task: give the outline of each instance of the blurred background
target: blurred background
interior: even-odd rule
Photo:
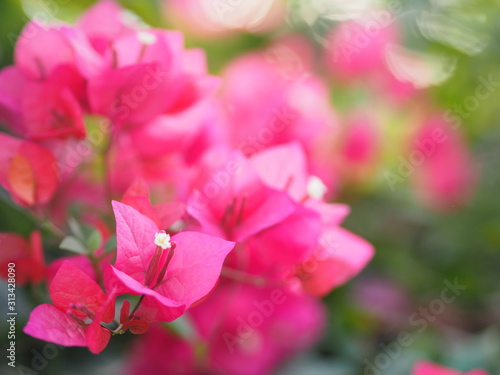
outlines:
[[[322,340],[313,348],[284,367],[280,374],[321,374],[340,375],[361,374],[374,363],[383,363],[383,356],[399,350],[397,358],[383,371],[384,375],[406,375],[416,359],[426,359],[459,369],[481,367],[495,374],[500,373],[500,134],[500,22],[500,0],[406,0],[379,2],[368,0],[231,0],[142,0],[118,1],[149,25],[184,31],[187,47],[202,47],[206,52],[211,74],[224,75],[225,68],[232,60],[249,52],[266,50],[278,64],[297,79],[301,72],[317,75],[327,88],[338,132],[336,138],[324,146],[336,161],[334,171],[335,201],[350,204],[351,212],[344,226],[371,242],[376,248],[375,258],[359,276],[325,298],[329,313],[328,327]],[[29,17],[72,22],[94,1],[80,0],[3,0],[0,4],[0,67],[12,64],[13,43]],[[38,372],[47,374],[108,373],[120,360],[124,347],[132,337],[114,341],[104,355],[96,357],[84,349],[66,348]],[[0,200],[0,231],[28,234],[33,226],[22,212]],[[31,362],[35,341],[21,334],[18,343],[18,363]],[[425,144],[428,124],[440,124],[447,141]],[[31,307],[20,290],[18,312],[26,311],[25,320]],[[452,302],[443,302],[442,292],[455,284],[455,297]],[[418,158],[427,151],[431,154],[423,164]],[[6,336],[2,323],[2,343]]]

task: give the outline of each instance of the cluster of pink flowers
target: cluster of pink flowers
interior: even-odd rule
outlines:
[[[99,354],[113,336],[128,331],[141,335],[127,368],[132,373],[143,373],[145,365],[154,373],[190,373],[212,371],[236,374],[263,374],[297,351],[306,349],[319,338],[326,320],[320,298],[357,274],[374,255],[371,244],[339,226],[350,210],[347,206],[328,202],[334,191],[323,164],[313,161],[313,149],[323,136],[336,131],[324,84],[309,71],[306,61],[299,61],[298,69],[288,69],[268,52],[246,55],[228,67],[219,96],[214,95],[222,80],[208,74],[203,50],[185,50],[181,33],[149,28],[111,1],[102,1],[87,11],[74,25],[29,23],[18,38],[15,49],[15,64],[0,71],[0,118],[7,128],[1,136],[0,182],[15,203],[27,209],[41,225],[47,243],[59,237],[62,248],[79,253],[45,262],[40,232],[34,231],[29,241],[14,233],[3,233],[1,263],[16,262],[19,266],[19,283],[48,283],[52,304],[40,304],[32,312],[23,332],[43,340],[67,346],[83,346]],[[174,335],[157,322],[172,322],[181,316],[191,324],[194,335]],[[116,247],[111,246],[116,232]]]
[[[370,243],[340,226],[350,210],[347,205],[331,203],[343,180],[359,182],[376,166],[381,154],[380,130],[366,114],[357,114],[346,131],[340,130],[338,115],[332,109],[327,85],[313,71],[313,50],[300,36],[281,40],[264,51],[250,53],[235,60],[225,69],[222,78],[209,75],[203,50],[185,48],[180,32],[151,28],[111,0],[103,0],[88,10],[74,25],[29,23],[17,39],[13,65],[0,71],[0,120],[6,127],[0,134],[0,185],[42,225],[27,239],[11,232],[1,234],[0,264],[17,263],[19,284],[47,282],[52,303],[39,305],[32,312],[23,332],[36,338],[66,346],[82,346],[97,354],[104,350],[112,336],[128,332],[138,334],[124,371],[130,374],[155,373],[190,374],[217,373],[257,375],[271,372],[280,362],[316,343],[327,321],[321,298],[359,273],[375,254]],[[470,162],[459,137],[448,126],[429,122],[417,131],[416,144],[421,152],[433,147],[415,180],[432,196],[424,198],[447,205],[461,201],[471,188],[461,167]],[[44,256],[42,234],[46,245],[62,240],[61,246],[78,254],[62,257]],[[360,56],[356,74],[372,69],[360,62],[377,61]],[[448,141],[427,145],[428,139],[447,136]],[[415,375],[446,374],[420,368]],[[343,73],[342,59],[330,67]],[[189,325],[187,334],[178,326]]]

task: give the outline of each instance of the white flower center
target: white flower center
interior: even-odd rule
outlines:
[[[155,239],[154,241],[155,245],[159,246],[163,249],[171,248],[170,235],[165,232],[166,231],[162,231],[160,232],[155,234]]]
[[[157,37],[152,33],[145,31],[139,31],[137,34],[137,36],[140,42],[145,45],[151,45],[156,43],[157,39]]]
[[[310,197],[314,199],[322,199],[328,189],[327,187],[322,181],[319,177],[313,175],[308,178],[307,187],[307,192],[309,196]]]

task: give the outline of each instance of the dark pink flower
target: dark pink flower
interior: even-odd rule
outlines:
[[[92,353],[98,354],[106,347],[111,335],[110,330],[102,326],[101,322],[110,323],[114,317],[114,293],[106,296],[97,283],[86,274],[69,262],[65,262],[60,268],[50,285],[50,295],[54,305],[44,304],[37,306],[30,315],[29,321],[24,328],[24,332],[39,339],[66,346],[87,346]]]
[[[8,273],[8,263],[14,263],[16,271],[16,282],[20,285],[24,285],[28,283],[39,284],[45,276],[45,268],[41,235],[39,231],[33,231],[28,239],[14,233],[0,233],[0,246],[2,250],[0,253],[0,265],[1,269],[0,274],[2,278],[7,279]]]
[[[270,374],[284,361],[315,343],[321,334],[325,323],[325,314],[323,306],[317,299],[307,296],[294,294],[278,288],[258,288],[247,285],[229,283],[220,286],[199,306],[192,309],[189,316],[197,332],[191,341],[173,335],[165,329],[154,328],[139,338],[130,359],[126,366],[130,375],[140,374],[146,369],[151,375],[168,373],[183,374],[208,374],[257,375]],[[164,356],[165,350],[173,351],[171,356]]]
[[[0,133],[0,141],[3,145],[0,151],[0,184],[9,191],[14,199],[24,205],[28,206],[48,203],[53,196],[59,184],[58,166],[55,158],[51,151],[35,143],[14,138],[6,134]]]
[[[265,185],[259,177],[247,158],[238,152],[234,152],[229,155],[225,154],[220,158],[212,159],[213,155],[207,154],[203,161],[199,164],[199,174],[195,183],[196,189],[189,199],[187,208],[187,212],[198,221],[202,230],[207,233],[236,241],[243,241],[265,229],[279,223],[293,213],[295,209],[295,204],[286,194],[270,188]],[[220,175],[221,181],[217,180]]]
[[[195,352],[191,344],[182,338],[171,333],[162,326],[153,325],[147,333],[137,338],[130,351],[122,371],[127,375],[139,375],[145,373],[152,375],[168,374],[183,375],[206,375],[207,372],[197,368]],[[165,350],[170,354],[165,356]]]
[[[86,35],[90,43],[95,50],[102,55],[109,51],[112,46],[112,42],[120,36],[135,30],[140,27],[138,19],[135,19],[133,15],[125,10],[114,0],[101,0],[88,9],[79,19],[76,27]]]
[[[45,27],[33,21],[26,25],[17,41],[15,50],[14,59],[15,65],[21,70],[25,77],[31,80],[37,80],[44,79],[50,75],[56,68],[62,65],[75,65],[75,52],[71,45],[61,32],[59,27]]]
[[[81,103],[84,99],[85,83],[83,79],[75,69],[69,66],[57,66],[48,78],[43,81],[31,81],[26,83],[22,99],[23,121],[27,138],[39,140],[50,138],[66,138],[71,136],[77,138],[85,138],[86,132]]]
[[[324,203],[323,196],[327,192],[327,188],[318,177],[309,175],[304,151],[298,142],[272,147],[253,156],[250,161],[268,186],[283,190],[300,203],[294,214],[279,224],[248,241],[251,250],[250,262],[268,263],[268,267],[282,267],[285,271],[287,266],[293,268],[292,274],[299,279],[303,289],[312,294],[323,296],[336,287],[344,283],[362,270],[373,256],[374,252],[373,247],[366,241],[339,226],[348,213],[348,206]],[[277,254],[272,259],[269,254]]]
[[[0,120],[11,130],[17,135],[22,136],[25,134],[24,125],[22,121],[22,101],[24,90],[27,80],[19,69],[13,65],[0,70]]]
[[[159,229],[154,222],[131,207],[118,202],[112,202],[117,224],[117,259],[115,265],[108,268],[105,275],[107,289],[116,289],[118,294],[144,295],[141,307],[156,311],[155,321],[171,321],[182,315],[187,308],[211,291],[218,279],[224,259],[233,248],[234,243],[200,233],[190,232],[181,232],[171,237]]]

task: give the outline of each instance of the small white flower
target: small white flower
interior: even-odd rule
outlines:
[[[328,189],[327,187],[322,181],[319,177],[313,175],[308,178],[307,186],[307,190],[308,196],[314,199],[322,199],[323,197],[326,193]]]
[[[160,232],[155,234],[155,239],[154,241],[155,245],[159,246],[163,249],[171,248],[170,235],[165,232],[166,231],[162,231]]]
[[[152,33],[145,31],[139,31],[137,34],[137,36],[140,42],[145,45],[151,45],[156,43],[157,41],[157,37]]]

